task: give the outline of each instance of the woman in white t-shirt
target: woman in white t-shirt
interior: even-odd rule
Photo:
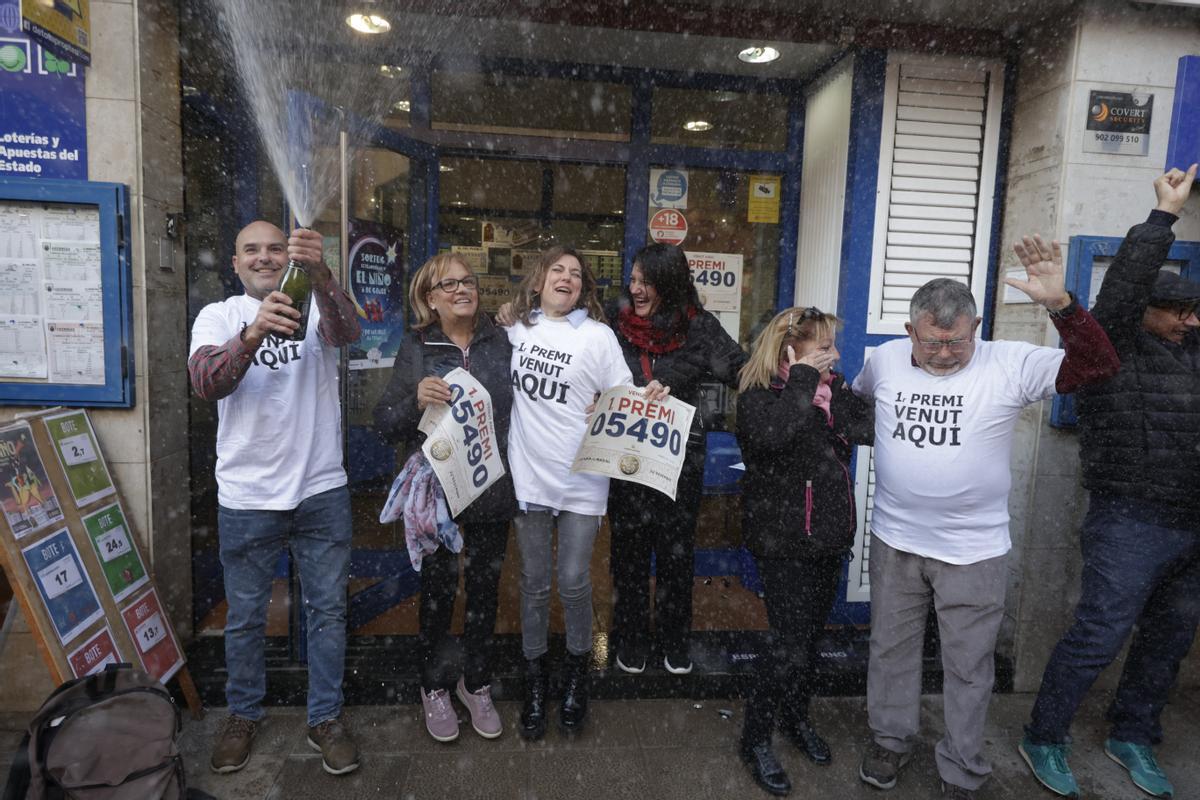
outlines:
[[[557,568],[558,588],[564,611],[568,652],[560,724],[565,730],[579,730],[587,712],[587,670],[592,644],[592,607],[590,564],[595,537],[606,510],[609,478],[595,474],[571,472],[570,467],[585,432],[588,413],[598,394],[616,385],[633,385],[632,377],[597,298],[595,278],[572,247],[557,246],[544,253],[538,266],[522,281],[510,311],[516,322],[508,328],[512,357],[513,408],[508,455],[515,492],[520,508],[515,522],[521,558],[521,610],[523,650],[527,663],[527,695],[520,721],[520,734],[531,741],[544,735],[547,715],[546,698],[548,675],[546,660],[552,570]],[[665,390],[656,381],[645,388],[649,397],[665,395]],[[558,529],[557,565],[554,557],[553,536]]]

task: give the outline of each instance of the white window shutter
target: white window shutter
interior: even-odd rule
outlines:
[[[910,299],[917,288],[935,277],[950,277],[969,285],[982,309],[987,275],[1004,77],[1001,61],[890,53],[886,75],[867,331],[871,334],[903,334]]]
[[[875,482],[873,448],[860,445],[857,449],[857,457],[855,473],[855,498],[857,514],[857,525],[855,541],[852,548],[853,557],[850,562],[845,600],[849,602],[870,602],[869,570],[870,544],[869,538]]]

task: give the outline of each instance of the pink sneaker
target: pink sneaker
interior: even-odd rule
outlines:
[[[456,689],[456,695],[468,710],[470,714],[472,726],[479,735],[489,739],[498,738],[502,732],[502,725],[500,717],[493,704],[489,685],[485,685],[473,693],[466,691],[464,679],[460,677]]]
[[[456,740],[459,734],[458,719],[452,705],[448,691],[444,689],[437,689],[427,695],[422,688],[421,693],[426,726],[429,733],[434,739],[440,742],[450,742]]]

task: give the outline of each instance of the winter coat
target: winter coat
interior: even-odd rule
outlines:
[[[736,386],[738,373],[748,357],[744,350],[727,333],[713,314],[701,309],[690,322],[683,347],[663,354],[645,353],[651,368],[652,377],[671,389],[670,396],[698,407],[698,411],[693,420],[689,446],[703,446],[704,421],[700,417],[698,403],[701,383],[719,382],[729,386]],[[650,381],[645,374],[642,356],[643,352],[622,335],[617,322],[618,308],[614,305],[608,309],[609,318],[636,385],[645,387]]]
[[[401,342],[389,383],[374,410],[375,432],[391,443],[404,442],[409,448],[419,446],[425,437],[417,429],[423,413],[416,403],[417,386],[422,378],[432,375],[443,377],[456,368],[464,368],[487,389],[490,394],[500,453],[507,472],[455,518],[458,523],[465,524],[507,521],[515,516],[517,506],[507,462],[507,447],[513,398],[510,373],[511,347],[505,332],[481,314],[476,332],[466,353],[451,341],[436,323],[423,329],[409,331]]]
[[[1200,530],[1200,375],[1200,333],[1193,329],[1178,346],[1144,330],[1142,321],[1156,277],[1175,238],[1169,227],[1148,222],[1132,227],[1108,269],[1092,314],[1108,335],[1120,359],[1121,369],[1113,379],[1080,390],[1077,395],[1080,424],[1080,456],[1083,469],[1083,485],[1095,495],[1132,501],[1132,506],[1149,507],[1159,525]]]
[[[808,365],[794,365],[783,388],[754,388],[741,393],[737,403],[737,437],[747,470],[743,482],[743,535],[747,546],[757,558],[779,559],[842,552],[851,548],[856,528],[854,485],[849,466],[855,444],[872,444],[874,429],[873,407],[854,394],[841,375],[835,375],[831,384],[832,428],[822,410],[811,404],[821,375]]]

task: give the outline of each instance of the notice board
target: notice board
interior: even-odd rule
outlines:
[[[11,405],[53,405],[129,407],[133,405],[132,298],[128,198],[124,185],[98,182],[0,177],[0,403]]]
[[[163,682],[176,677],[193,713],[200,714],[200,701],[185,666],[185,659],[97,441],[85,409],[51,408],[0,426],[0,562],[38,644],[39,651],[57,684],[101,670],[109,663],[127,662],[139,666]]]

